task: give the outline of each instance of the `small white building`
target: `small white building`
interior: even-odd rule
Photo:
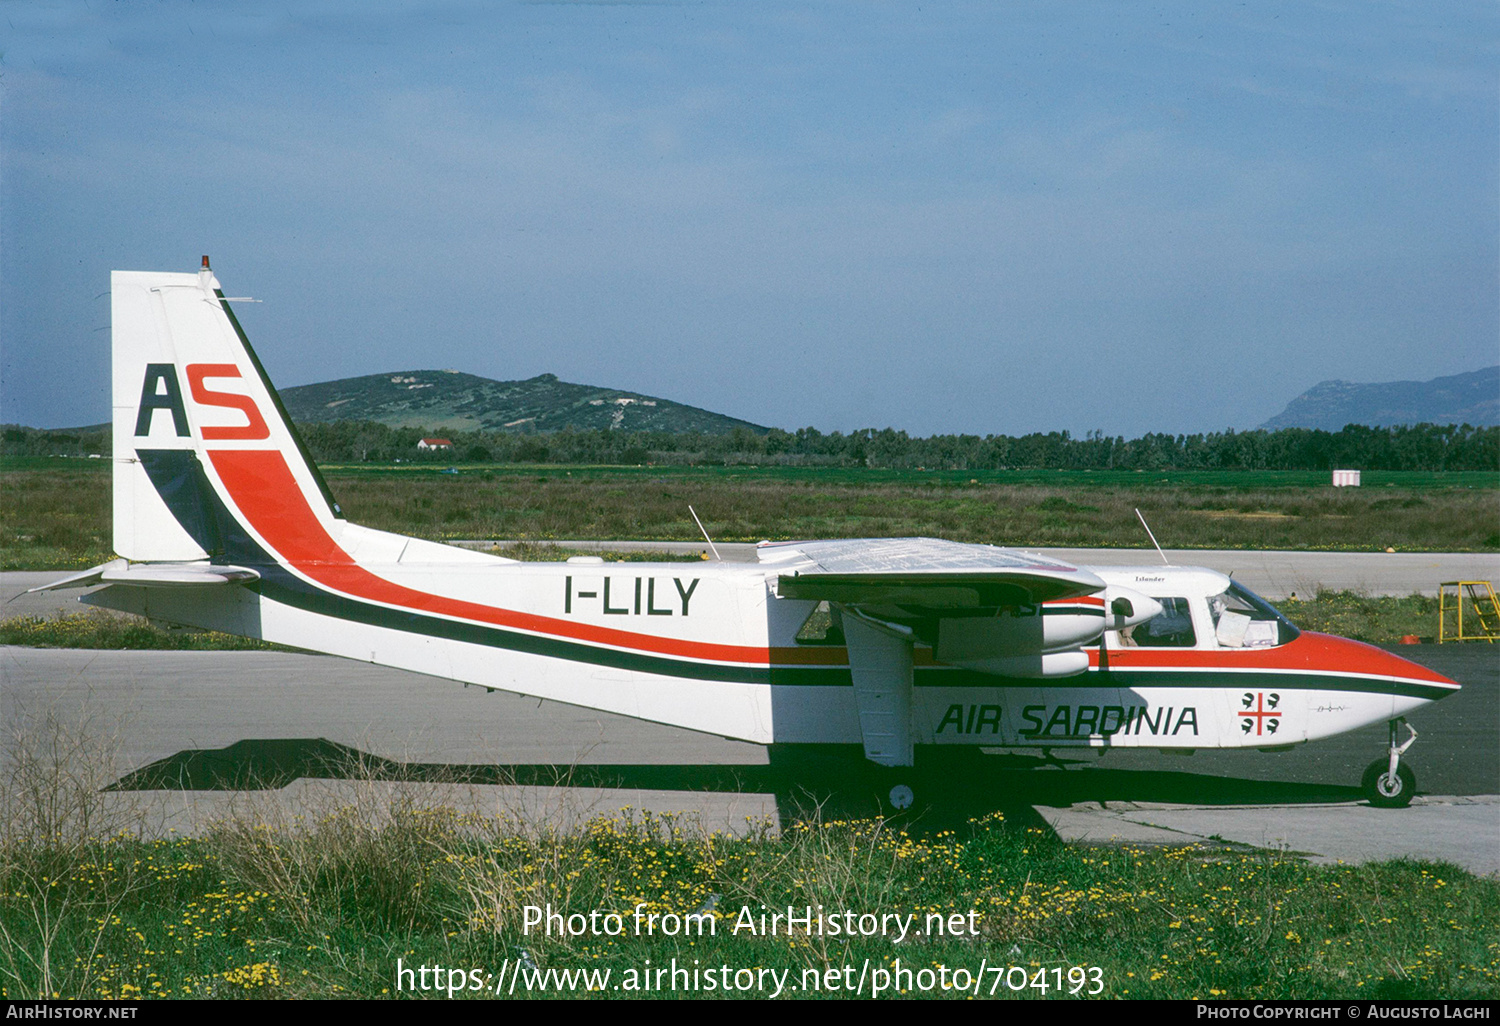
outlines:
[[[1335,469],[1332,473],[1332,486],[1337,487],[1361,487],[1361,470]]]
[[[451,440],[443,438],[424,438],[418,441],[417,448],[420,450],[427,450],[450,449],[454,446]]]

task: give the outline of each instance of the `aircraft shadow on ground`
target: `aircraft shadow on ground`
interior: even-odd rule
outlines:
[[[932,757],[913,771],[880,770],[864,762],[857,750],[839,746],[808,746],[785,750],[772,747],[767,765],[434,764],[391,760],[319,738],[244,740],[222,749],[187,749],[122,776],[109,790],[261,790],[282,788],[298,779],[372,780],[454,784],[626,789],[774,795],[782,825],[802,817],[847,818],[881,814],[880,799],[894,782],[906,783],[918,794],[917,817],[927,829],[950,829],[999,811],[1009,825],[1051,829],[1033,806],[1066,806],[1082,802],[1156,802],[1207,805],[1300,804],[1359,801],[1359,788],[1337,785],[1255,780],[1181,772],[1103,769],[1028,756]]]

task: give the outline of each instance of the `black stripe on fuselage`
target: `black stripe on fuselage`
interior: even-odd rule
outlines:
[[[141,450],[137,452],[150,480],[183,529],[217,562],[251,567],[261,573],[261,580],[245,585],[270,600],[311,613],[397,631],[588,664],[679,678],[722,682],[806,686],[853,686],[848,666],[750,666],[693,661],[599,647],[545,635],[537,635],[384,606],[338,594],[295,575],[256,542],[218,496],[193,450]],[[1044,679],[1003,678],[959,667],[916,667],[913,684],[922,688],[1059,689],[1113,687],[1249,687],[1356,692],[1438,699],[1453,689],[1402,681],[1378,681],[1330,674],[1218,673],[1210,669],[1183,672],[1146,669],[1093,671],[1072,677]]]
[[[934,677],[939,673],[955,674],[953,680],[919,679],[924,671],[917,669],[919,687],[1087,689],[1114,688],[1129,690],[1152,688],[1182,689],[1201,688],[1306,691],[1313,690],[1400,696],[1434,700],[1453,694],[1458,688],[1392,678],[1374,678],[1303,670],[1284,672],[1261,670],[1129,668],[1091,669],[1082,674],[1059,678],[1022,679],[993,677],[958,668],[932,667],[925,672]]]

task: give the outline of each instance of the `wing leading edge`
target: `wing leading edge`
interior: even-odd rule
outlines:
[[[922,538],[824,541],[762,545],[758,552],[761,562],[788,566],[778,577],[778,592],[782,597],[860,605],[916,605],[932,608],[994,607],[1038,603],[1099,593],[1106,588],[1105,582],[1090,572],[1063,562],[1016,550]]]

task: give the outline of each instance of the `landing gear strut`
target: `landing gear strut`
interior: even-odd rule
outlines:
[[[1361,786],[1372,806],[1384,808],[1401,808],[1409,805],[1415,792],[1415,775],[1409,766],[1399,760],[1415,741],[1417,733],[1402,717],[1389,722],[1390,738],[1388,755],[1372,763],[1363,774]],[[1398,744],[1398,729],[1404,725],[1409,733],[1407,740]]]

